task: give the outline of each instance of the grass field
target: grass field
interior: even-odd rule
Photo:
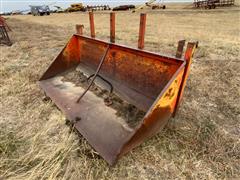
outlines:
[[[75,24],[85,24],[84,33],[89,35],[88,14],[84,13],[58,14],[43,17],[23,16],[10,16],[7,21],[13,30],[10,34],[13,43],[12,47],[0,46],[1,71],[0,82],[1,101],[0,112],[0,179],[153,179],[211,179],[240,178],[240,58],[240,7],[234,7],[225,9],[207,10],[175,9],[152,11],[147,10],[146,49],[159,53],[168,54],[172,56],[175,54],[178,40],[183,39],[190,41],[199,41],[199,46],[194,57],[190,76],[187,82],[183,101],[176,117],[171,119],[168,124],[161,132],[138,147],[122,158],[114,167],[110,167],[89,145],[86,140],[70,130],[69,126],[65,125],[65,117],[50,100],[46,100],[43,93],[37,84],[38,80],[75,31]],[[139,13],[119,12],[116,16],[116,39],[117,43],[137,47],[139,21]],[[109,40],[109,13],[99,13],[95,14],[96,34],[99,39]]]

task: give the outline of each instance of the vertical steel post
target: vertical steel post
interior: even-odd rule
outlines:
[[[145,34],[146,20],[146,14],[142,13],[140,15],[140,23],[139,32],[138,47],[139,49],[143,49],[144,47],[144,40]]]
[[[111,43],[115,43],[115,14],[116,13],[112,12],[110,14],[110,41]]]
[[[89,17],[90,25],[91,37],[94,38],[95,38],[95,32],[94,21],[94,17],[93,12],[89,12]]]
[[[184,71],[181,84],[179,90],[177,99],[175,107],[173,114],[173,118],[175,116],[177,111],[182,98],[183,94],[187,79],[189,75],[190,71],[190,66],[192,62],[192,58],[196,48],[196,45],[199,43],[193,42],[189,42],[187,45],[187,47],[185,53],[184,59],[186,63],[184,70]]]
[[[83,31],[84,25],[80,24],[77,24],[76,27],[76,33],[80,35],[83,35]]]
[[[176,58],[181,58],[183,53],[183,49],[185,45],[185,40],[180,40],[178,43],[177,51],[176,54]]]

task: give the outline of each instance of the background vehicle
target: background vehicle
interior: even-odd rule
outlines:
[[[39,15],[37,16],[50,15],[50,10],[49,6],[45,5],[41,6],[30,6],[31,8],[31,14],[34,16]]]

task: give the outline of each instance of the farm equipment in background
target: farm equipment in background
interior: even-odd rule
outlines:
[[[1,16],[0,17],[0,36],[1,34],[0,40],[0,44],[4,44],[10,46],[12,45],[12,43],[9,37],[8,32],[8,31],[12,31],[11,30],[7,23],[6,24],[6,20]]]
[[[185,41],[179,41],[176,56],[172,57],[159,54],[143,50],[144,46],[144,41],[146,21],[146,14],[140,14],[140,22],[138,44],[138,49],[120,45],[115,43],[115,13],[110,13],[110,42],[104,41],[96,38],[94,23],[94,14],[89,11],[90,27],[90,31],[91,37],[83,36],[83,25],[76,25],[77,33],[73,35],[67,44],[42,76],[39,81],[40,86],[46,94],[66,116],[76,130],[83,135],[94,149],[111,165],[115,164],[118,159],[147,139],[159,132],[165,125],[170,117],[175,115],[182,99],[184,90],[189,73],[193,54],[197,43],[189,42],[187,45],[184,58],[182,57]],[[130,125],[133,120],[128,118],[136,116],[138,120],[134,127]],[[131,113],[128,117],[124,115]]]
[[[86,8],[87,11],[100,11],[111,10],[110,6],[108,5],[99,5],[91,6],[87,5]]]
[[[51,15],[49,14],[52,12],[49,7],[50,6],[56,4],[56,2],[53,3],[41,5],[29,5],[30,8],[23,10],[16,10],[9,12],[1,14],[2,15],[18,15],[31,14],[35,16]]]
[[[160,5],[160,3],[156,4],[153,4],[157,1],[155,0],[149,0],[149,1],[133,10],[132,12],[135,12],[144,8],[145,7],[149,7],[153,10],[160,9],[166,9],[166,5],[163,5],[163,0],[162,1]]]
[[[53,12],[59,13],[63,13],[64,11],[64,9],[59,6],[53,6],[57,9]]]
[[[85,6],[81,3],[76,3],[78,4],[71,4],[71,7],[67,8],[65,11],[65,12],[69,12],[84,11],[82,12],[89,11],[98,11],[111,10],[111,9],[109,5],[91,5],[91,6],[89,5]]]
[[[154,4],[156,5],[151,5],[152,10],[159,9],[166,9],[166,5],[158,5]]]
[[[69,5],[72,6],[68,8],[64,11],[67,12],[74,12],[81,11],[85,12],[86,11],[86,7],[84,7],[82,3],[75,3],[77,4],[73,4]]]
[[[22,11],[18,10],[17,11],[13,11],[12,10],[11,15],[22,15],[24,13]]]
[[[115,7],[111,10],[116,11],[124,11],[128,10],[135,9],[135,5],[123,5]]]
[[[235,1],[236,0],[194,0],[194,3],[193,4],[195,8],[200,8],[211,9],[215,9],[216,7],[225,6],[230,6],[234,5]]]

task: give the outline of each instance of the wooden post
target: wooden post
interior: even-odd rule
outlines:
[[[140,18],[140,23],[139,32],[138,47],[139,49],[143,49],[144,47],[144,40],[145,34],[146,20],[146,14],[141,13]]]
[[[95,32],[94,21],[94,17],[93,12],[89,12],[90,28],[91,34],[92,39],[93,38],[95,38]]]
[[[84,25],[80,24],[77,24],[76,27],[76,33],[80,35],[83,35],[83,31]]]
[[[110,41],[111,43],[115,43],[115,14],[116,13],[112,12],[110,14]]]

